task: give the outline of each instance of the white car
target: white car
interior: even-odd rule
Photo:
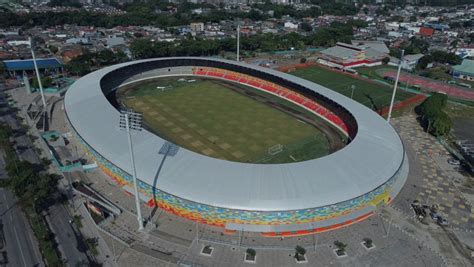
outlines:
[[[458,166],[460,165],[460,161],[455,159],[451,159],[453,158],[449,159],[448,158],[448,163],[454,166]]]

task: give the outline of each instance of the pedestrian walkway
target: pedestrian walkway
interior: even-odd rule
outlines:
[[[439,212],[447,218],[452,227],[459,229],[470,230],[474,229],[474,211],[471,206],[456,187],[454,183],[454,175],[450,175],[442,169],[438,163],[440,161],[446,161],[451,157],[448,151],[432,136],[424,132],[417,121],[415,115],[409,115],[392,120],[393,124],[398,131],[402,138],[408,151],[414,151],[413,160],[410,164],[411,172],[408,182],[416,186],[416,189],[412,188],[410,198],[418,200],[422,204],[439,206]],[[406,205],[411,203],[401,203],[397,200],[394,205],[404,205],[400,209],[411,215]],[[398,199],[403,199],[405,196],[403,189]],[[421,174],[413,170],[421,167]]]

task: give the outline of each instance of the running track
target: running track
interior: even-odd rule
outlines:
[[[424,89],[431,91],[447,93],[450,96],[457,98],[474,101],[474,91],[470,91],[470,90],[455,86],[442,82],[422,77],[403,73],[401,73],[399,79],[400,82],[405,83],[409,82],[409,85],[417,85]],[[388,76],[394,79],[396,78],[396,71],[388,70],[383,73],[383,78]]]

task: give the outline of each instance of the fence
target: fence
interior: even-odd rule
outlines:
[[[382,85],[382,81],[375,81],[369,78],[362,77],[358,75],[332,68],[313,62],[309,62],[307,63],[294,64],[280,67],[279,66],[278,70],[283,72],[287,72],[293,71],[298,69],[307,68],[312,66],[316,66],[351,77],[357,79],[374,84]],[[423,94],[418,94],[414,96],[403,101],[397,103],[393,105],[393,110],[398,110],[413,104],[416,104],[421,102],[427,98],[427,96]],[[380,115],[383,116],[388,114],[389,107],[385,107],[376,112]],[[386,85],[388,84],[383,84]]]
[[[395,103],[393,107],[393,110],[398,110],[402,108],[406,107],[410,105],[417,104],[423,101],[427,98],[427,96],[422,94],[420,94],[409,98],[403,101]],[[387,115],[389,110],[389,107],[384,107],[378,111],[378,114],[382,116]]]

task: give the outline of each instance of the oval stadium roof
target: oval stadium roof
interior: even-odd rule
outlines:
[[[394,175],[402,164],[404,153],[402,142],[393,128],[380,116],[366,107],[338,93],[319,85],[291,75],[265,68],[221,59],[188,57],[184,59],[212,61],[242,66],[258,71],[269,73],[299,84],[333,100],[346,108],[357,119],[358,131],[354,140],[345,147],[327,156],[302,162],[282,164],[251,164],[234,162],[212,158],[181,148],[174,157],[165,157],[158,152],[166,141],[146,130],[133,135],[134,149],[139,179],[161,190],[184,199],[214,206],[233,209],[263,211],[295,210],[326,206],[355,198],[373,190],[383,184]],[[100,87],[101,78],[113,70],[138,63],[159,60],[171,60],[179,58],[164,58],[129,62],[108,67],[89,74],[76,81],[69,89],[65,98],[65,107],[69,121],[81,137],[102,156],[123,170],[131,173],[126,133],[118,129],[120,113],[107,100]]]

